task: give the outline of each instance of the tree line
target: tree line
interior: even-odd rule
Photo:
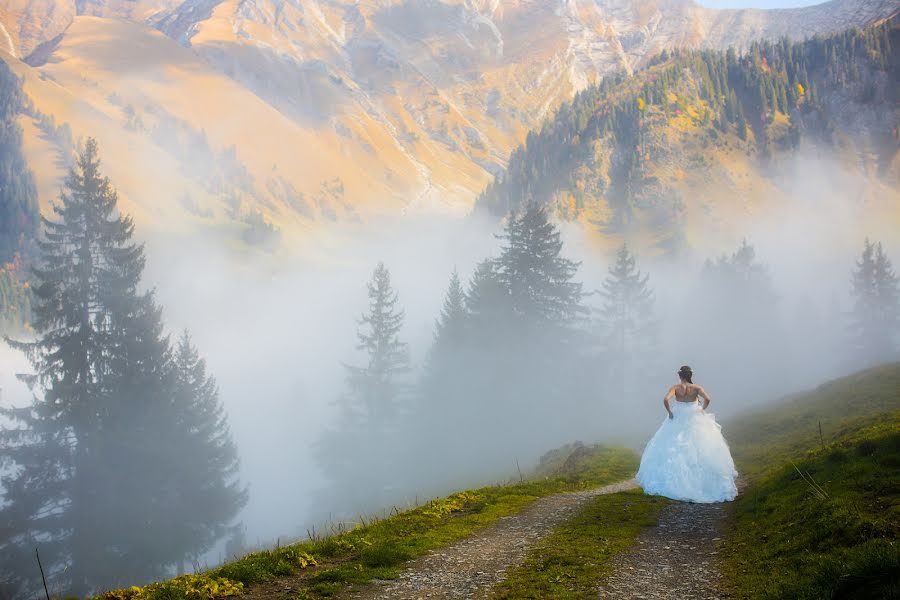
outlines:
[[[16,120],[25,103],[19,80],[6,63],[0,61],[0,332],[19,330],[31,320],[30,297],[22,268],[33,249],[33,241],[36,236],[40,221],[35,180],[26,163],[22,150],[23,132]]]
[[[317,439],[316,457],[330,484],[322,497],[331,517],[409,500],[410,490],[439,492],[486,477],[509,474],[515,460],[531,460],[529,453],[571,441],[572,434],[594,435],[610,423],[624,425],[670,383],[668,357],[691,356],[712,390],[729,390],[730,405],[771,396],[898,356],[900,304],[897,275],[881,244],[867,241],[851,275],[853,306],[849,312],[818,313],[810,304],[797,316],[783,309],[769,270],[746,240],[734,252],[706,261],[673,323],[662,323],[654,289],[628,246],[621,246],[599,289],[586,292],[577,275],[579,264],[565,257],[559,230],[542,207],[532,205],[510,215],[502,231],[500,254],[478,264],[466,286],[456,271],[452,271],[422,372],[411,371],[409,346],[403,339],[404,312],[386,266],[379,262],[368,285],[369,308],[359,319],[357,348],[364,354],[362,365],[347,365],[346,392],[338,399],[339,421]],[[795,371],[815,373],[813,381],[798,380]],[[735,389],[748,379],[755,383],[742,392]],[[674,340],[675,348],[666,348],[663,336]]]
[[[839,111],[834,90],[839,90],[857,107],[887,106],[890,116],[882,129],[872,132],[871,146],[880,154],[880,167],[885,169],[896,150],[900,122],[892,109],[898,98],[900,29],[895,18],[874,26],[796,42],[788,40],[754,42],[746,52],[688,49],[665,51],[655,57],[638,74],[615,73],[576,94],[572,101],[564,104],[511,153],[507,168],[477,197],[477,207],[499,217],[530,203],[549,204],[559,189],[573,192],[577,211],[583,208],[585,191],[579,184],[578,165],[605,170],[599,177],[605,188],[597,192],[607,198],[616,212],[613,224],[621,227],[630,217],[639,181],[644,177],[646,163],[666,154],[669,148],[650,145],[650,129],[665,127],[692,108],[700,111],[699,119],[713,140],[730,135],[754,142],[763,164],[780,148],[795,148],[803,135],[832,145]],[[777,115],[784,115],[790,126],[783,130],[773,127]],[[597,165],[592,158],[598,150],[610,154]],[[603,151],[596,147],[602,141]]]

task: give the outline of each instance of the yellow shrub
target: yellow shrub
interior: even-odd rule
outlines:
[[[179,593],[188,598],[200,600],[210,600],[238,596],[243,593],[243,584],[223,578],[216,578],[201,574],[196,575],[183,575],[166,582],[156,583],[141,587],[135,586],[107,592],[98,596],[95,600],[140,600],[151,597],[154,592],[169,590]]]
[[[443,499],[431,501],[424,507],[422,513],[425,515],[439,518],[445,515],[463,510],[466,504],[473,502],[479,498],[478,494],[471,492],[462,492]]]

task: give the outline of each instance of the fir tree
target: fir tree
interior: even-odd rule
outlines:
[[[491,259],[486,259],[478,264],[470,280],[465,299],[471,325],[470,330],[473,338],[483,345],[497,340],[506,330],[508,318],[504,312],[507,305],[508,294],[499,277],[496,262]]]
[[[523,213],[511,215],[500,239],[505,242],[496,263],[497,279],[505,289],[510,313],[519,326],[520,331],[544,330],[548,328],[567,329],[587,313],[582,303],[583,296],[582,285],[574,280],[579,264],[561,256],[562,243],[559,231],[549,220],[545,210],[532,204]]]
[[[471,347],[469,315],[465,303],[466,298],[457,270],[453,269],[439,318],[436,320],[432,346],[429,352],[420,387],[419,413],[421,417],[430,422],[436,420],[448,408],[454,397],[458,395],[465,362]]]
[[[484,395],[482,404],[492,406],[497,425],[518,412],[521,431],[534,431],[539,427],[542,444],[562,442],[563,421],[552,417],[562,411],[579,415],[585,399],[585,386],[579,385],[585,371],[581,366],[585,351],[585,338],[578,325],[589,313],[583,303],[582,284],[574,279],[579,264],[562,256],[563,245],[559,231],[549,220],[545,209],[532,205],[522,213],[511,215],[500,238],[503,242],[500,255],[493,263],[493,275],[485,271],[487,289],[499,284],[498,314],[501,327],[493,329],[499,336],[487,347],[492,350],[481,366]],[[470,309],[476,315],[477,306]]]
[[[466,297],[457,271],[455,268],[452,273],[440,315],[435,324],[432,353],[431,360],[437,360],[442,353],[457,351],[467,339],[468,312],[465,305]]]
[[[403,325],[404,311],[397,307],[398,295],[392,288],[389,272],[383,263],[379,262],[368,285],[369,309],[359,320],[357,349],[365,352],[368,360],[365,367],[347,365],[348,375],[347,381],[358,408],[372,421],[386,421],[396,416],[401,389],[400,376],[408,370],[408,345],[398,338]]]
[[[684,363],[692,364],[698,374],[702,372],[711,389],[718,389],[737,398],[744,394],[760,395],[776,392],[790,374],[786,353],[783,324],[779,311],[779,297],[774,288],[768,267],[757,258],[755,249],[745,239],[734,253],[707,262],[701,275],[699,288],[690,296],[682,318],[677,320],[678,332],[675,339],[681,340],[677,349]],[[751,372],[766,374],[751,390],[735,385]]]
[[[433,341],[419,386],[415,407],[409,415],[407,430],[412,432],[416,447],[429,448],[433,459],[425,463],[414,461],[412,465],[404,469],[410,478],[410,485],[420,490],[424,485],[437,484],[433,475],[439,471],[450,481],[455,475],[465,471],[468,456],[459,432],[471,420],[468,400],[474,397],[472,373],[475,347],[473,340],[470,316],[466,306],[466,297],[458,273],[453,269],[440,314],[435,323]]]
[[[236,446],[232,438],[215,379],[207,375],[205,360],[200,356],[186,330],[178,341],[174,359],[174,401],[178,416],[168,451],[172,460],[181,462],[180,466],[171,473],[179,478],[170,480],[171,489],[176,490],[178,506],[169,506],[171,532],[167,535],[178,542],[178,548],[184,556],[196,561],[219,540],[227,536],[232,538],[239,533],[239,527],[231,524],[247,500],[247,492],[238,481],[239,460]],[[185,569],[179,564],[180,573]]]
[[[866,365],[892,358],[896,351],[896,339],[900,326],[900,292],[898,292],[898,278],[881,244],[872,243],[867,239],[864,244],[863,252],[857,261],[851,279],[854,302],[851,315],[850,330],[852,349],[855,355],[853,360],[859,365]]]
[[[339,414],[336,428],[326,432],[319,440],[315,449],[317,458],[332,486],[327,497],[336,510],[351,512],[370,509],[379,502],[388,503],[390,491],[400,474],[390,468],[395,450],[395,431],[399,426],[401,400],[408,387],[403,378],[409,369],[409,353],[407,344],[399,339],[405,312],[398,307],[398,294],[393,290],[388,269],[379,262],[368,285],[369,308],[359,320],[357,349],[365,352],[366,366],[344,365],[347,371],[347,391],[338,401]]]
[[[608,359],[614,371],[615,378],[620,382],[623,396],[627,393],[632,375],[642,375],[649,368],[656,345],[657,327],[653,308],[654,302],[653,293],[648,284],[650,275],[642,274],[637,268],[635,258],[624,243],[617,253],[614,265],[610,267],[601,292],[603,303],[600,313]]]

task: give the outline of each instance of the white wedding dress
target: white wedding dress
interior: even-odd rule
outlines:
[[[677,500],[706,503],[734,500],[737,494],[735,480],[737,473],[727,444],[713,415],[703,410],[698,401],[686,402],[672,400],[670,404],[674,416],[671,420],[668,415],[645,448],[636,478],[646,494],[663,496]]]

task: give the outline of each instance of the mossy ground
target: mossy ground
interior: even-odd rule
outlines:
[[[255,553],[207,572],[201,578],[217,582],[217,586],[241,587],[245,594],[251,586],[282,577],[293,577],[293,583],[303,586],[292,595],[300,600],[331,597],[352,585],[364,584],[376,579],[396,578],[407,562],[435,548],[443,547],[466,537],[502,517],[516,513],[535,499],[557,493],[580,490],[620,481],[631,477],[637,468],[638,458],[633,451],[620,448],[578,446],[568,453],[572,458],[542,469],[533,479],[512,485],[494,486],[463,492],[431,502],[412,510],[356,527],[351,531],[325,539],[305,542],[281,548]],[[211,599],[223,597],[203,588],[197,593],[173,580],[145,587],[109,592],[98,597],[103,600],[162,600]]]
[[[753,599],[900,598],[900,445],[900,365],[888,365],[833,382],[783,404],[751,415],[735,426],[730,439],[739,468],[749,479],[749,489],[735,500],[722,555],[724,589],[731,597]]]

